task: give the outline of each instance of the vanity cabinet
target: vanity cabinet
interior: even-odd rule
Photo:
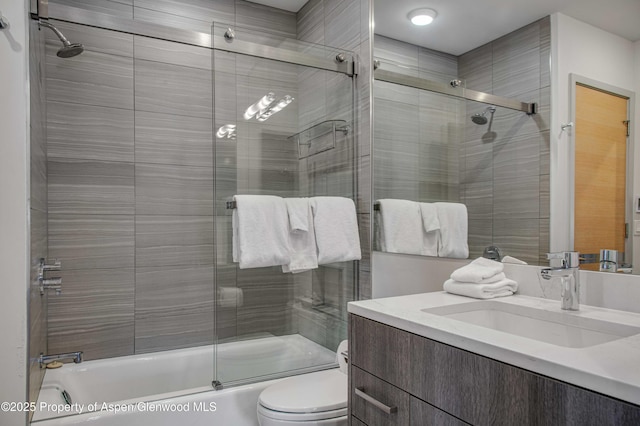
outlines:
[[[350,360],[350,412],[352,425],[384,426],[399,425],[423,426],[434,425],[456,426],[468,424],[477,425],[640,425],[640,407],[632,404],[550,378],[355,315],[350,314],[349,356]]]

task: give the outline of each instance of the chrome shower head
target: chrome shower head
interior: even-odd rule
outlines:
[[[39,21],[39,25],[51,29],[56,35],[63,44],[63,47],[60,48],[57,53],[57,56],[61,58],[70,58],[78,55],[83,52],[84,48],[83,44],[77,43],[72,43],[52,24],[48,22],[41,19]]]
[[[474,123],[480,125],[482,125],[487,124],[488,120],[487,116],[486,118],[486,113],[490,110],[492,117],[496,110],[496,106],[488,106],[482,113],[478,113],[474,114],[471,118]]]

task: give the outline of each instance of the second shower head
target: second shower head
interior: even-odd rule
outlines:
[[[478,113],[474,114],[471,118],[474,123],[480,125],[488,124],[486,123],[490,120],[486,117],[486,112],[490,112],[492,117],[496,110],[496,106],[488,106],[482,113]]]
[[[39,21],[39,25],[48,28],[52,30],[63,44],[63,46],[57,51],[57,56],[61,58],[70,58],[78,55],[84,51],[84,46],[79,43],[72,43],[52,24],[46,21],[41,19]]]

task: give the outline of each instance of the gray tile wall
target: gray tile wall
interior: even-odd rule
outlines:
[[[55,22],[70,39],[83,41],[87,50],[80,56],[65,60],[55,57],[58,42],[47,33],[47,106],[49,187],[49,254],[63,261],[64,292],[53,299],[49,311],[49,352],[85,350],[86,360],[212,343],[215,321],[221,340],[259,334],[287,334],[299,331],[293,314],[298,283],[275,268],[240,270],[230,260],[230,212],[224,209],[224,200],[236,193],[260,193],[293,196],[302,194],[297,148],[286,138],[299,130],[304,97],[299,84],[303,72],[298,67],[69,24]],[[130,18],[209,32],[211,21],[237,25],[240,37],[248,32],[242,26],[249,26],[265,43],[274,43],[283,36],[296,39],[299,16],[238,0],[201,1],[91,1],[55,0],[60,3]],[[261,97],[267,89],[292,95],[299,100],[261,126],[239,120],[246,106]],[[322,194],[338,191],[353,197],[349,151],[345,149],[336,157],[326,156],[313,167],[330,170],[332,161],[339,159],[341,166],[321,180]],[[338,119],[350,113],[351,83],[327,75],[323,75],[328,91],[337,91],[341,96],[328,97],[322,108],[338,112]],[[214,313],[213,268],[219,287],[238,287],[244,292],[244,305],[237,307],[218,306]],[[326,14],[342,20],[344,13],[359,22],[369,9],[369,1],[351,2],[328,2]],[[347,298],[338,289],[353,291],[351,280],[327,273],[327,302],[344,308]],[[320,41],[364,51],[368,41],[368,26],[363,34],[355,32]],[[238,121],[238,140],[213,140],[213,133],[220,125]],[[321,340],[332,348],[347,331],[342,312],[327,329],[343,330]],[[367,236],[370,192],[365,190],[359,193],[361,223]],[[360,134],[362,168],[368,174],[369,140]],[[368,104],[369,86],[362,80],[361,102]],[[361,267],[369,268],[367,251]],[[367,238],[363,237],[363,250],[368,251]],[[359,120],[369,119],[366,111]],[[343,273],[354,275],[348,267]]]
[[[379,36],[375,38],[375,57],[381,59],[383,68],[447,83],[456,76],[464,80],[467,88],[539,104],[539,114],[532,116],[498,107],[489,133],[487,125],[481,126],[472,123],[470,116],[485,109],[486,105],[470,101],[464,101],[382,82],[375,82],[375,113],[378,118],[375,125],[374,198],[403,198],[422,201],[446,200],[463,202],[468,206],[470,258],[480,256],[485,246],[494,243],[511,255],[537,265],[548,250],[549,134],[549,73],[550,29],[548,17],[456,58],[449,55]]]
[[[48,295],[41,296],[37,279],[37,270],[39,259],[47,257],[47,170],[46,147],[46,103],[44,87],[45,67],[44,33],[38,30],[38,25],[33,21],[29,22],[29,41],[30,99],[30,150],[31,154],[30,177],[30,254],[31,252],[29,299],[29,372],[28,395],[29,401],[36,402],[44,375],[44,370],[40,369],[37,360],[40,353],[47,353],[46,306]]]

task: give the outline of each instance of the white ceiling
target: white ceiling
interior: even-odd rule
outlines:
[[[595,26],[632,41],[640,40],[640,0],[374,0],[375,26],[375,33],[428,48],[457,55],[462,54],[545,16],[559,12]],[[425,7],[435,9],[439,15],[431,25],[424,27],[415,27],[407,20],[407,14],[414,9]],[[295,12],[305,5],[307,0],[250,0],[257,3]]]
[[[374,0],[375,33],[428,48],[457,55],[464,53],[552,13],[560,12],[632,41],[640,40],[640,0]],[[414,9],[425,7],[435,9],[438,13],[436,20],[430,25],[423,27],[413,26],[407,18],[407,14]]]

